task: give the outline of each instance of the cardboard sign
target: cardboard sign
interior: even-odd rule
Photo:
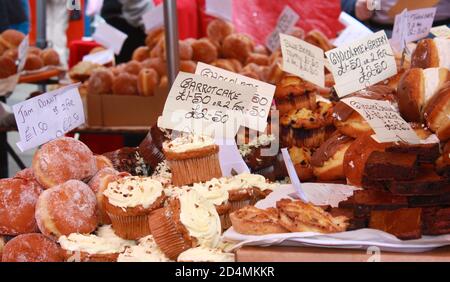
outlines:
[[[13,110],[20,136],[21,141],[17,145],[22,152],[38,146],[57,138],[61,137],[66,133],[85,123],[85,118],[82,101],[78,89],[79,84],[74,84],[66,87],[51,91],[17,104],[13,106]]]
[[[120,54],[120,52],[126,39],[128,38],[128,35],[119,30],[105,22],[98,25],[92,37],[96,41],[100,44],[109,49],[113,50],[116,55]]]
[[[369,124],[375,133],[375,138],[379,143],[390,142],[405,142],[413,144],[419,144],[420,140],[409,124],[401,117],[399,113],[390,102],[386,101],[373,100],[359,97],[350,97],[340,100],[345,103],[360,114]]]
[[[387,37],[384,31],[380,31],[368,37],[355,41],[351,43],[329,51],[325,53],[331,65],[333,75],[336,83],[334,87],[339,97],[343,97],[356,91],[360,90],[384,80],[396,74],[397,70],[395,59]]]
[[[300,17],[293,9],[286,5],[282,12],[278,18],[277,24],[275,28],[271,34],[266,38],[266,46],[269,50],[273,52],[280,47],[280,38],[279,34],[289,32],[293,28],[300,18]]]
[[[155,7],[154,7],[143,15],[142,18],[144,23],[145,29],[147,33],[164,26],[164,8],[163,3],[159,5]]]
[[[244,123],[243,118],[244,114],[251,110],[251,100],[256,92],[256,87],[238,85],[214,79],[188,73],[180,72],[177,77],[168,95],[161,119],[157,122],[160,127],[165,128],[202,135],[214,136],[218,139],[225,138],[229,139],[234,138],[240,126]]]
[[[107,50],[106,50],[87,55],[83,57],[83,61],[88,62],[90,62],[101,65],[105,65],[107,64],[115,61],[114,51],[109,49]]]
[[[281,150],[283,158],[292,184],[296,191],[297,196],[303,201],[307,203],[308,202],[309,202],[305,193],[302,188],[301,183],[298,176],[290,156],[288,151],[287,148],[282,148]]]
[[[333,42],[335,46],[339,47],[349,42],[360,39],[373,34],[373,32],[359,21],[354,18],[345,12],[341,12],[339,17],[339,21],[346,26],[346,27]]]
[[[449,27],[445,25],[441,25],[441,26],[434,27],[430,29],[430,31],[434,36],[442,38],[449,38],[450,36],[450,29]]]
[[[205,7],[205,13],[212,16],[231,22],[233,21],[233,5],[232,0],[206,0]]]
[[[19,60],[18,69],[18,73],[22,72],[22,71],[24,68],[28,51],[29,45],[29,36],[27,35],[22,41],[18,48],[18,62]]]
[[[237,85],[256,87],[257,90],[251,99],[251,109],[244,114],[244,118],[245,126],[252,129],[262,132],[267,128],[267,120],[271,107],[271,105],[275,91],[275,86],[264,82],[241,75],[213,66],[199,62],[197,66],[195,74],[201,76],[224,81]]]
[[[218,140],[216,143],[220,146],[219,153],[219,160],[223,176],[225,177],[229,177],[233,176],[232,173],[234,171],[239,174],[244,173],[250,173],[250,169],[248,167],[240,154],[239,150],[236,143],[234,139],[228,139],[226,140]]]
[[[322,49],[306,42],[295,37],[283,34],[280,34],[280,39],[283,61],[282,67],[284,71],[294,74],[321,87],[325,87],[324,62],[324,53]]]

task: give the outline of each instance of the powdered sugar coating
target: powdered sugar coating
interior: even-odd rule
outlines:
[[[63,183],[71,179],[82,180],[92,177],[97,172],[97,166],[95,158],[90,149],[84,144],[76,139],[64,137],[52,141],[44,145],[38,150],[34,156],[32,166],[34,174],[38,182],[42,184],[44,188],[49,188]]]
[[[42,192],[42,189],[35,182],[17,178],[18,179],[0,179],[0,235],[16,235],[26,233],[36,232],[38,229],[34,218],[35,206],[39,196]]]
[[[70,180],[61,185],[56,186],[43,192],[39,198],[36,208],[36,218],[40,231],[45,235],[57,237],[64,235],[68,235],[72,233],[81,233],[85,234],[93,232],[97,226],[97,200],[95,195],[88,185],[78,180]]]
[[[2,262],[62,262],[63,259],[60,247],[53,241],[41,234],[34,233],[32,234],[26,234],[17,236],[11,240],[5,245],[2,256]]]

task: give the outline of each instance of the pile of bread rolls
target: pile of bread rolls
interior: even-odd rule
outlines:
[[[26,36],[22,33],[15,30],[9,29],[0,34],[0,79],[6,78],[17,73],[18,47]],[[54,50],[50,48],[43,50],[33,46],[29,46],[24,67],[24,71],[33,71],[41,69],[46,66],[56,66],[60,65],[60,59],[58,53]]]

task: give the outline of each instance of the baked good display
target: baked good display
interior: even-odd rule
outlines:
[[[13,49],[18,47],[25,37],[25,36],[26,35],[21,32],[14,29],[7,29],[0,34],[0,44],[7,48],[8,49]]]
[[[45,144],[35,153],[32,164],[33,172],[38,182],[46,189],[63,183],[71,179],[82,180],[88,179],[96,173],[97,169],[95,158],[91,150],[83,143],[73,138],[64,137],[62,138],[56,139]]]
[[[2,255],[2,262],[63,262],[63,257],[61,249],[58,244],[42,234],[34,233],[20,235],[12,239],[5,244]]]
[[[314,151],[305,147],[301,147],[293,146],[288,150],[295,169],[298,176],[301,181],[306,181],[310,180],[314,178],[313,168],[311,164],[311,158]]]
[[[251,37],[247,35],[239,33],[233,33],[224,38],[222,47],[221,51],[223,55],[228,58],[236,59],[243,64],[245,64],[249,55],[253,52],[254,47],[254,43]]]
[[[278,210],[274,208],[264,210],[251,206],[246,206],[230,214],[232,225],[235,231],[242,234],[253,235],[259,235],[279,233],[285,233],[290,232],[280,224],[279,219],[280,216]]]
[[[135,49],[135,50],[132,55],[132,60],[134,60],[140,62],[141,62],[149,58],[150,58],[150,48],[146,46],[142,46]]]
[[[371,213],[369,225],[370,228],[381,230],[391,234],[402,240],[407,240],[416,239],[420,238],[422,234],[421,229],[421,219],[422,209],[418,208],[405,208],[392,211],[372,211]]]
[[[153,211],[162,207],[164,203],[165,197],[162,184],[159,182],[150,178],[132,177],[124,177],[109,183],[107,189],[103,192],[104,198],[103,200],[106,212],[111,220],[114,231],[119,236],[126,239],[135,240],[151,234],[148,222],[149,214]]]
[[[294,76],[284,76],[279,83],[276,89],[274,97],[276,104],[281,116],[287,113],[292,110],[295,110],[304,108],[314,110],[316,105],[316,98],[315,94],[316,88],[312,85],[298,77]]]
[[[62,184],[46,190],[40,195],[36,204],[35,218],[40,231],[45,235],[54,238],[58,238],[63,235],[68,235],[72,233],[81,233],[85,234],[90,233],[96,229],[98,221],[97,214],[97,200],[95,195],[88,185],[78,180],[70,180]]]
[[[120,172],[127,172],[135,176],[149,176],[149,170],[148,166],[146,162],[140,154],[138,148],[132,147],[124,147],[117,150],[103,154],[106,157],[112,162],[114,169]]]
[[[398,85],[398,103],[400,112],[404,118],[408,121],[421,122],[423,119],[423,111],[429,102],[443,85],[450,80],[450,73],[448,69],[444,68],[431,68],[427,69],[413,68],[405,72]]]
[[[129,95],[134,96],[138,95],[138,89],[137,85],[138,79],[137,75],[126,73],[128,72],[123,72],[118,75],[115,78],[113,82],[112,88],[113,94],[118,95]]]
[[[424,118],[430,130],[436,133],[440,141],[445,142],[450,139],[450,120],[449,116],[450,110],[450,81],[447,81],[437,92],[433,97],[428,100],[428,102],[424,108],[423,113]]]
[[[218,50],[216,46],[207,38],[203,38],[193,42],[191,45],[193,51],[192,60],[206,63],[210,63],[214,61],[218,58]]]
[[[424,69],[429,68],[444,67],[450,70],[450,57],[449,53],[450,47],[450,39],[446,38],[440,38],[438,37],[433,39],[427,38],[419,41],[411,57],[411,68],[422,68]]]
[[[138,240],[138,245],[127,247],[124,252],[119,255],[116,262],[170,262],[171,260],[164,254],[156,243],[152,235],[147,236],[142,238]]]
[[[37,232],[38,230],[36,222],[34,218],[35,210],[35,206],[39,196],[43,192],[42,188],[33,181],[21,178],[13,178],[11,179],[0,179],[0,235],[6,235],[13,236],[21,234]]]
[[[107,68],[99,68],[93,71],[92,71],[91,75],[87,81],[88,81],[88,85],[87,90],[88,90],[88,94],[97,95],[111,94],[114,81],[114,76],[111,70]]]
[[[24,70],[29,71],[38,70],[44,67],[44,63],[42,59],[38,56],[33,54],[28,54],[25,60]]]
[[[221,225],[219,216],[213,204],[207,200],[194,190],[186,190],[175,197],[170,199],[165,207],[152,212],[149,217],[149,223],[152,234],[157,244],[168,258],[175,260],[180,254],[188,249],[199,246],[216,248],[220,240],[221,230]]]
[[[48,48],[37,54],[35,55],[39,55],[43,62],[45,66],[56,66],[60,65],[60,59],[58,54],[55,50],[51,48]],[[37,48],[33,50],[41,50]],[[29,52],[33,52],[31,51],[29,50]]]
[[[226,253],[219,249],[208,248],[204,247],[195,247],[197,248],[192,248],[185,251],[180,254],[177,259],[178,262],[235,262],[235,255],[232,253]]]
[[[146,69],[143,69],[139,72],[137,86],[139,95],[142,96],[153,96],[154,94],[154,90],[156,89],[159,84],[159,76],[157,72],[153,69],[149,68],[144,68]]]
[[[208,37],[216,46],[220,46],[224,41],[226,37],[233,33],[234,33],[234,26],[230,23],[220,19],[214,19],[208,24],[206,32]]]
[[[334,47],[330,42],[328,38],[320,31],[316,29],[309,31],[304,37],[304,40],[307,42],[320,48],[325,52],[330,50],[334,48]]]
[[[220,178],[222,175],[218,157],[219,148],[211,137],[191,135],[183,135],[173,140],[164,142],[163,145],[163,152],[167,160],[172,173],[172,181],[174,185],[179,186],[188,185],[193,183],[207,181],[213,178]]]

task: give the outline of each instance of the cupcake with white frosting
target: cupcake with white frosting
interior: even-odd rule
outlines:
[[[232,253],[226,253],[219,249],[210,248],[202,247],[192,248],[187,250],[180,254],[177,260],[179,262],[235,262],[235,255]]]
[[[195,183],[207,181],[213,178],[220,178],[222,175],[218,156],[219,146],[215,144],[214,139],[208,136],[188,135],[183,135],[173,140],[165,142],[163,145],[163,151],[167,160],[172,173],[172,183],[177,186],[189,185]]]
[[[178,196],[169,199],[166,206],[151,213],[149,217],[149,223],[152,234],[157,244],[169,259],[176,260],[179,254],[188,249],[199,246],[214,248],[219,244],[221,233],[221,224],[220,219],[214,204],[209,201],[193,189],[182,191]]]
[[[154,240],[153,236],[150,235],[140,239],[138,245],[129,247],[122,253],[117,257],[117,262],[170,262],[171,260],[163,253]]]
[[[148,224],[148,215],[153,211],[163,206],[165,200],[165,196],[162,185],[160,182],[148,177],[125,177],[108,184],[108,188],[104,191],[105,201],[105,209],[112,222],[113,229],[116,234],[124,239],[135,240],[151,234]]]
[[[115,262],[119,254],[123,252],[128,247],[135,245],[135,241],[125,240],[111,234],[110,230],[110,226],[105,226],[101,232],[104,237],[98,235],[73,233],[67,236],[63,236],[59,237],[58,242],[61,246],[66,261],[77,262]]]

